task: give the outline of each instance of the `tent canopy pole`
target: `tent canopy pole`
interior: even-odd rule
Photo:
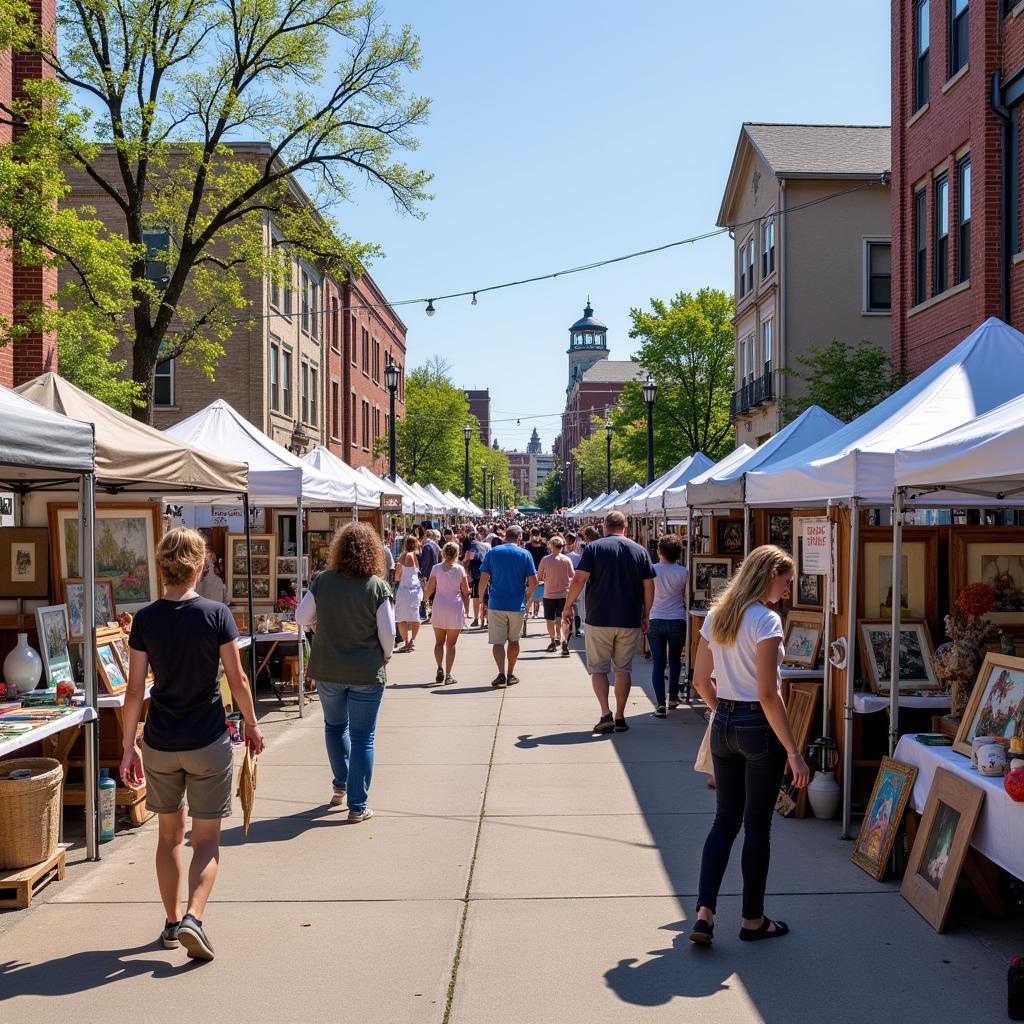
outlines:
[[[96,711],[98,700],[96,681],[95,568],[95,475],[87,472],[81,477],[80,492],[80,568],[84,581],[83,618],[83,659],[85,696],[87,705]],[[86,843],[87,859],[99,860],[98,773],[98,716],[91,722],[87,723],[84,729],[85,760],[84,781]]]
[[[899,717],[899,669],[902,592],[902,551],[903,529],[902,518],[904,498],[904,488],[896,487],[893,499],[893,515],[892,532],[893,536],[892,577],[892,624],[890,680],[889,733],[888,756],[893,756],[898,737]]]
[[[849,566],[848,578],[846,639],[847,643],[844,689],[843,794],[843,816],[841,839],[851,839],[853,756],[854,688],[857,643],[856,638],[856,613],[858,578],[858,552],[860,519],[859,500],[855,497],[850,502],[850,537],[848,558]]]

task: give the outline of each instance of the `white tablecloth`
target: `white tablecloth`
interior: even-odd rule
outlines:
[[[950,697],[944,694],[932,696],[908,695],[899,696],[899,707],[903,708],[924,709],[930,709],[936,711],[948,711],[951,706]],[[854,693],[854,711],[858,714],[870,714],[889,709],[890,701],[888,696],[869,693]]]
[[[101,709],[124,707],[126,696],[126,691],[122,691],[117,694],[100,694],[97,699],[97,705]],[[147,684],[145,692],[145,699],[149,698],[152,687],[152,684]]]
[[[970,758],[955,752],[951,747],[933,747],[918,743],[913,733],[901,737],[895,751],[895,759],[919,768],[911,799],[914,810],[923,811],[936,769],[941,766],[982,789],[986,793],[971,845],[991,860],[1020,879],[1024,879],[1024,804],[1011,800],[1004,790],[1002,778],[987,777],[972,769]]]
[[[811,681],[824,681],[824,669],[814,669],[784,666],[780,668],[780,675],[783,680],[798,681],[804,680]]]
[[[268,633],[255,633],[255,640],[257,644],[267,644],[277,642],[286,642],[288,641],[297,642],[298,638],[297,632],[289,631],[280,631]],[[248,634],[238,636],[237,643],[240,650],[248,649],[250,643],[250,638]]]
[[[82,707],[69,714],[47,722],[40,726],[17,736],[0,739],[0,756],[5,756],[66,729],[81,725],[96,718],[96,713],[91,707]]]

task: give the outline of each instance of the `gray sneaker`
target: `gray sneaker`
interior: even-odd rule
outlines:
[[[372,817],[374,812],[368,806],[361,809],[350,809],[348,816],[348,823],[358,823],[366,820]]]
[[[329,806],[332,807],[337,807],[342,805],[345,801],[347,794],[347,786],[333,786],[333,792]]]
[[[178,938],[181,944],[186,950],[189,958],[209,961],[214,959],[214,950],[203,930],[202,923],[191,914],[186,914],[182,920],[178,932]]]
[[[166,922],[160,937],[160,941],[165,949],[176,949],[180,946],[178,935],[181,924],[180,920],[174,923]]]

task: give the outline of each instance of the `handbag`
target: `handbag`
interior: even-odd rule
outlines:
[[[706,729],[699,748],[695,764],[695,771],[703,773],[714,777],[714,770],[713,761],[711,753],[711,733],[713,716],[710,717]]]

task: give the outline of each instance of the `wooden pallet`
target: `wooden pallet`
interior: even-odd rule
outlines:
[[[60,846],[50,858],[36,865],[25,868],[0,872],[0,909],[24,909],[28,907],[35,896],[53,879],[62,880],[65,875],[65,847]]]

